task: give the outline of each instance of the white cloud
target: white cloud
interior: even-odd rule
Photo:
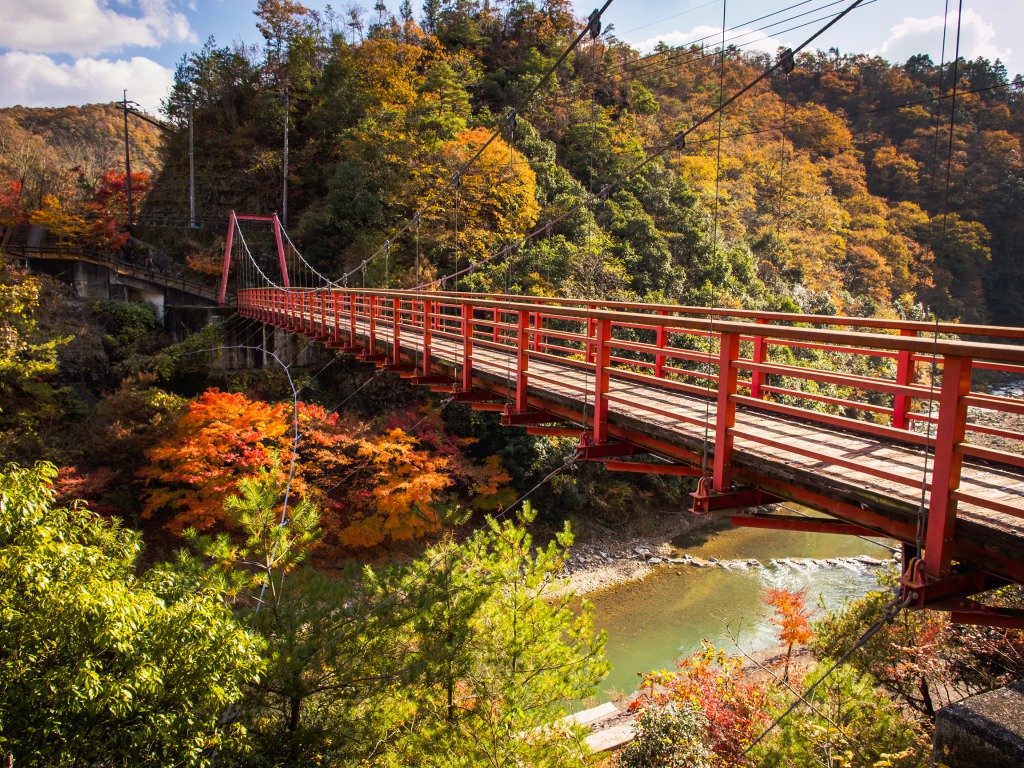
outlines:
[[[18,52],[9,52],[0,56],[0,106],[59,106],[109,102],[121,99],[123,89],[127,89],[129,98],[139,103],[142,109],[152,114],[157,114],[161,99],[165,98],[173,81],[173,70],[144,57],[119,60],[80,58],[72,64],[61,64],[42,54]]]
[[[677,46],[703,43],[706,48],[711,49],[717,48],[721,41],[721,28],[716,28],[709,25],[700,25],[688,31],[675,31],[630,44],[642,53],[651,53],[660,41],[670,46]],[[726,31],[726,46],[734,45],[745,50],[758,50],[773,53],[780,47],[786,47],[786,44],[756,29],[744,28]]]
[[[889,38],[877,49],[871,52],[894,62],[903,62],[913,55],[927,52],[937,64],[941,54],[941,43],[944,20],[942,15],[926,18],[906,18],[900,23],[891,28]],[[996,31],[992,25],[986,22],[971,8],[963,12],[961,19],[960,55],[969,60],[984,56],[992,61],[999,57],[1005,63],[1010,60],[1011,48],[999,48],[995,45]],[[946,59],[951,61],[955,48],[955,37],[957,21],[955,13],[951,13],[946,21],[947,29]]]
[[[158,47],[166,42],[197,42],[197,37],[184,14],[172,9],[172,0],[118,0],[119,10],[110,7],[110,0],[30,0],[23,2],[4,0],[0,5],[0,48],[37,53],[65,53],[74,56],[95,56],[105,52],[121,50],[127,47]]]

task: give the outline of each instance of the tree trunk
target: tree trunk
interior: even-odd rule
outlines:
[[[290,699],[290,715],[288,724],[289,744],[289,763],[294,766],[299,766],[300,748],[300,741],[299,730],[301,719],[301,709],[302,699],[298,696],[292,696]]]

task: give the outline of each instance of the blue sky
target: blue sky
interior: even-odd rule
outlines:
[[[221,45],[238,40],[253,43],[261,41],[252,16],[254,0],[0,0],[0,105],[57,106],[119,100],[122,90],[154,114],[172,79],[174,66],[184,53],[197,48],[212,34]],[[724,10],[729,41],[742,47],[774,50],[779,44],[796,45],[822,22],[791,29],[844,8],[850,0],[658,0],[614,0],[604,18],[619,38],[647,51],[660,40],[677,45],[705,37],[712,45],[720,39]],[[875,53],[899,62],[920,51],[939,58],[946,5],[954,15],[960,0],[872,0],[852,14],[814,43],[817,48],[838,47],[841,51]],[[1012,75],[1024,71],[1024,3],[1019,0],[964,0],[962,20],[961,55],[1002,59]],[[595,8],[594,2],[574,2],[582,17]],[[309,0],[307,6],[322,10],[328,3]],[[341,12],[351,2],[335,0],[335,8]],[[372,7],[372,2],[362,0],[362,7]]]

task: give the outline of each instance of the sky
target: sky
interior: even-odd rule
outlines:
[[[252,12],[257,0],[0,0],[0,106],[60,106],[120,100],[124,91],[145,110],[156,115],[171,83],[176,62],[213,35],[221,46],[237,41],[260,43]],[[962,3],[960,53],[967,58],[1001,58],[1012,76],[1024,71],[1024,2],[1020,0],[869,0],[815,41],[813,47],[879,55],[893,61],[903,61],[914,53],[926,53],[939,62],[947,8],[950,15],[946,59],[952,58],[957,6]],[[673,46],[700,40],[711,46],[720,42],[724,15],[727,44],[769,51],[798,44],[825,23],[821,19],[849,5],[848,0],[613,0],[603,19],[618,38],[647,53],[661,40]],[[595,7],[594,2],[573,1],[575,9],[584,17]],[[306,0],[306,6],[322,10],[328,3]],[[346,8],[352,0],[335,0],[336,10]],[[362,0],[363,7],[372,7],[370,0]],[[386,0],[393,9],[398,0]]]

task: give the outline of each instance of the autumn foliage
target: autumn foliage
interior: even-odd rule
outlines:
[[[204,393],[186,409],[172,434],[146,453],[150,464],[140,473],[146,484],[143,517],[151,517],[159,510],[170,514],[169,527],[179,532],[187,528],[205,530],[225,521],[223,506],[225,498],[232,493],[240,477],[251,476],[271,465],[283,445],[282,438],[289,429],[284,407],[251,400],[239,393],[228,393],[213,389]]]
[[[769,618],[776,627],[779,639],[787,648],[783,680],[788,679],[791,657],[795,646],[807,644],[813,637],[810,621],[810,612],[807,606],[807,588],[794,591],[780,588],[773,588],[763,591],[762,601],[768,606],[774,609],[774,614]]]
[[[0,181],[0,227],[14,226],[24,220],[25,216],[21,201],[22,183],[16,180]]]
[[[464,456],[457,441],[446,435],[439,421],[421,419],[426,440],[394,422],[379,430],[353,419],[344,419],[320,406],[299,402],[297,414],[299,438],[292,467],[294,436],[293,410],[282,404],[270,405],[239,394],[211,389],[190,404],[170,435],[146,453],[150,464],[139,473],[145,484],[143,516],[160,520],[177,533],[192,527],[201,531],[230,525],[223,501],[236,490],[239,480],[269,470],[292,477],[292,492],[299,498],[307,498],[322,508],[325,542],[340,547],[364,547],[422,537],[439,531],[447,491],[461,490],[470,500],[486,499],[501,503],[503,486],[509,479],[496,458],[477,466]],[[398,416],[394,421],[406,424],[412,417]]]
[[[675,671],[664,670],[644,676],[639,697],[631,708],[638,709],[654,704],[659,705],[674,703],[693,705],[702,712],[708,723],[708,737],[715,755],[712,765],[725,767],[753,764],[739,759],[744,751],[768,724],[773,692],[766,682],[744,674],[742,657],[728,655],[706,644],[703,649],[679,661]]]

